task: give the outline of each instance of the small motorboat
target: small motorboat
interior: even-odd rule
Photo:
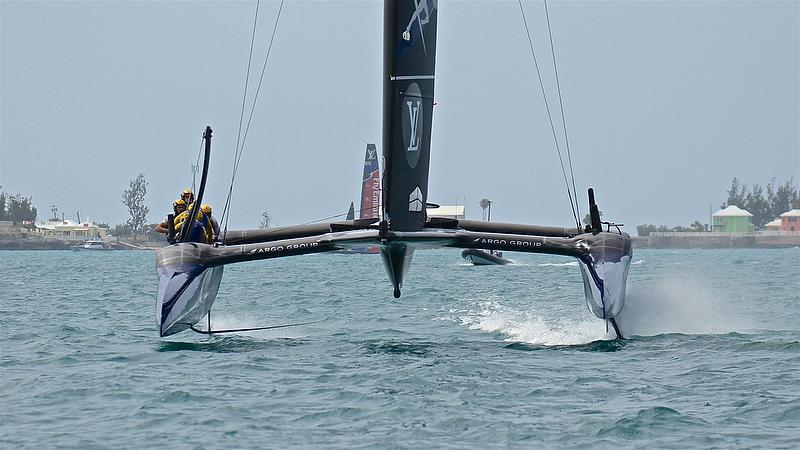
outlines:
[[[70,247],[73,251],[90,250],[112,250],[103,240],[94,239],[90,239],[85,241],[82,245],[75,245]]]
[[[465,249],[462,253],[461,257],[475,265],[504,265],[513,263],[513,261],[508,259],[503,258],[502,252],[493,250],[487,251],[479,249]]]

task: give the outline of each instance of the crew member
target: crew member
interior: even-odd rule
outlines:
[[[189,217],[194,204],[189,204],[186,210],[175,217],[174,224],[176,232],[179,232],[185,226],[191,226],[190,231],[189,229],[187,240],[193,242],[205,243],[209,242],[209,238],[204,221],[204,214],[199,210],[191,221]],[[188,220],[191,224],[185,224]]]
[[[212,212],[212,207],[207,204],[201,204],[201,210],[202,212],[207,218],[210,226],[209,235],[213,236],[209,243],[212,243],[219,239],[220,233],[220,229],[218,221],[213,217]]]
[[[173,207],[174,217],[176,217],[182,213],[186,210],[186,204],[183,199],[179,199],[173,203]],[[168,221],[168,217],[166,217],[156,226],[155,231],[166,234],[169,232]]]
[[[193,203],[195,199],[192,190],[187,188],[181,194],[181,199],[186,203],[184,204],[189,205]]]

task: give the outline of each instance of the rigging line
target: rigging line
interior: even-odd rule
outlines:
[[[249,76],[251,67],[254,43],[257,27],[258,12],[260,4],[260,0],[257,0],[254,18],[254,23],[252,32],[245,82],[240,115],[240,119],[238,127],[237,138],[234,157],[234,163],[229,191],[223,211],[222,215],[222,219],[225,226],[223,230],[227,231],[227,215],[230,204],[237,165],[236,162],[239,151],[239,147],[244,114],[246,105],[246,101],[249,82]]]
[[[193,325],[189,325],[189,328],[193,331],[197,333],[210,335],[215,334],[255,331],[276,329],[301,326],[306,325],[315,324],[328,319],[322,319],[316,321],[296,323],[276,325],[255,327],[248,328],[230,329],[213,330],[209,328],[205,330],[197,328]]]
[[[547,23],[550,44],[558,95],[566,148],[572,184],[573,193],[577,210],[578,216],[580,219],[580,208],[577,195],[572,161],[568,137],[567,127],[560,85],[553,40],[547,4],[547,0],[544,0],[544,5]]]
[[[276,33],[277,28],[285,0],[281,0],[270,40],[259,80],[251,109],[250,111],[248,120],[242,140],[241,148],[239,158],[240,159],[242,153],[252,120],[257,100],[264,77],[268,61],[271,51]],[[237,159],[237,168],[239,163]]]
[[[232,178],[232,182],[229,195],[232,195],[233,185],[233,179],[235,176],[238,169],[248,133],[252,120],[257,100],[263,80],[276,33],[277,28],[285,0],[281,0],[273,28],[272,33],[263,65],[261,73],[251,107],[248,120],[242,139],[241,143],[235,163],[234,174]],[[227,223],[228,215],[225,222],[225,233],[227,230]]]
[[[199,149],[196,161],[196,163],[192,168],[192,180],[191,189],[193,193],[195,191],[196,179],[196,175],[197,167],[199,167],[199,163],[201,158],[201,156],[203,153],[203,148],[204,138],[201,138],[200,146]]]
[[[315,220],[299,224],[300,225],[305,225],[312,224],[324,221],[325,220],[332,219],[340,217],[345,216],[349,213],[347,212],[343,213],[342,213]],[[374,210],[378,208],[376,205],[375,207],[358,210],[354,211],[354,213],[360,213],[361,211]]]
[[[569,183],[567,178],[566,171],[564,164],[552,118],[552,116],[540,72],[531,36],[521,0],[518,0],[530,47],[538,79],[543,96],[549,120],[550,125],[558,155],[561,166],[572,211],[575,220],[579,227],[580,227],[572,197],[572,193],[569,188]]]
[[[276,231],[293,228],[300,226],[313,224],[321,222],[326,220],[338,218],[342,217],[347,216],[348,212],[345,212],[314,220],[294,225],[284,226],[272,228],[269,228],[269,230]],[[359,213],[362,211],[379,209],[377,207],[367,208],[360,210],[354,211],[355,213]]]

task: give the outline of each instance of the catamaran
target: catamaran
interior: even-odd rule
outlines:
[[[552,254],[574,257],[579,261],[587,306],[594,315],[612,326],[619,337],[623,338],[615,319],[624,306],[627,276],[632,255],[631,238],[613,223],[601,222],[593,191],[589,189],[590,224],[585,227],[559,227],[426,217],[435,73],[436,39],[438,7],[436,0],[387,0],[384,4],[384,53],[382,156],[384,164],[380,213],[377,217],[267,229],[228,231],[213,245],[187,241],[189,226],[182,229],[176,243],[160,249],[156,256],[158,287],[156,303],[156,322],[160,336],[168,336],[189,329],[207,333],[216,332],[209,328],[204,331],[194,326],[208,315],[218,292],[225,264],[347,249],[371,245],[379,249],[395,298],[399,298],[416,249],[435,247]],[[212,130],[207,126],[205,133],[204,161],[200,186],[190,217],[194,217],[203,198],[211,148]]]
[[[363,174],[361,183],[362,185],[360,203],[359,220],[379,218],[381,188],[380,190],[380,173],[377,150],[375,144],[371,143],[367,143],[364,161]],[[358,253],[362,254],[379,253],[380,249],[376,246],[368,245],[366,246],[354,247],[346,252],[351,253]],[[351,202],[350,208],[347,214],[346,220],[355,220],[355,215],[354,204]]]

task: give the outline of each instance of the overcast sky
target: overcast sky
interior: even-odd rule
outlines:
[[[632,234],[637,224],[687,225],[696,219],[708,223],[709,207],[718,208],[734,175],[747,184],[800,179],[800,3],[796,1],[552,1],[548,4],[581,210],[586,211],[585,188],[594,185],[604,218],[625,223]],[[138,173],[147,175],[150,223],[163,218],[182,189],[188,186],[205,125],[215,130],[207,200],[221,213],[230,181],[255,5],[254,1],[218,2],[203,1],[55,2],[1,0],[0,183],[6,192],[31,195],[42,219],[54,203],[69,216],[117,224],[128,218],[120,195]],[[381,143],[382,1],[288,1],[284,7],[234,189],[230,228],[257,226],[262,210],[269,210],[277,225],[292,225],[344,212],[358,198],[365,142]],[[493,199],[493,219],[531,224],[570,225],[571,213],[518,2],[439,1],[436,93],[428,201],[444,204],[467,204],[467,217],[480,218],[479,199]],[[559,105],[542,2],[525,1],[525,8],[551,107]],[[279,2],[261,2],[252,74],[258,77]]]

